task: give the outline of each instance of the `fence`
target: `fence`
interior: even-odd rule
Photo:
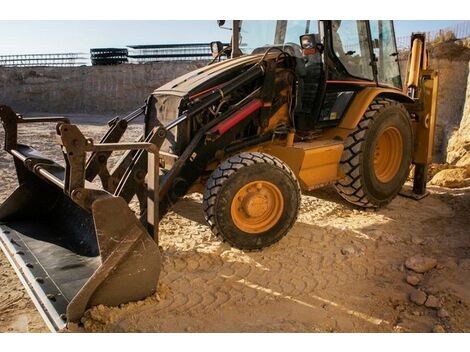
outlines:
[[[114,65],[128,62],[128,50],[120,48],[101,48],[97,49],[90,49],[90,57],[92,65]]]
[[[425,32],[427,41],[429,43],[443,41],[448,41],[467,38],[470,37],[470,21],[465,21],[452,26],[441,29],[433,31]],[[410,49],[411,36],[402,36],[396,38],[397,42],[397,46],[399,51],[406,51]]]
[[[0,66],[9,67],[33,67],[42,66],[65,67],[72,67],[86,65],[89,59],[83,53],[59,53],[57,54],[34,54],[12,55],[0,55]]]
[[[189,44],[170,44],[148,45],[134,45],[128,46],[131,50],[128,55],[131,63],[142,63],[158,61],[182,61],[205,60],[210,60],[212,55],[209,43],[191,43]],[[229,45],[225,43],[224,46]]]

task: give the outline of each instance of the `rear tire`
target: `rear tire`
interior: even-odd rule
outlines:
[[[242,153],[231,157],[222,163],[211,175],[207,182],[203,197],[203,206],[205,218],[215,235],[222,240],[239,249],[252,250],[260,249],[274,244],[287,234],[296,221],[300,203],[300,188],[296,177],[287,165],[275,157],[267,154],[259,153]]]
[[[391,99],[377,98],[370,105],[355,130],[346,141],[341,163],[341,167],[346,177],[336,183],[336,188],[339,194],[350,203],[363,207],[378,207],[388,204],[399,192],[407,178],[412,158],[413,148],[413,140],[410,116],[402,104]]]

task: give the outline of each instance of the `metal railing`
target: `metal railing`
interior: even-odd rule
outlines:
[[[454,25],[437,30],[425,32],[427,42],[429,43],[451,41],[470,37],[470,21],[465,21]],[[397,42],[397,46],[399,51],[406,51],[410,49],[410,45],[411,35],[407,36],[396,37]]]
[[[182,61],[205,60],[211,60],[212,55],[209,43],[191,43],[187,44],[169,44],[147,45],[129,45],[130,50],[128,56],[131,63],[143,63],[159,61]],[[228,45],[226,42],[224,46]]]
[[[36,67],[40,66],[57,67],[74,67],[88,64],[88,57],[82,53],[57,53],[55,54],[32,54],[10,55],[0,55],[0,66],[7,67]]]

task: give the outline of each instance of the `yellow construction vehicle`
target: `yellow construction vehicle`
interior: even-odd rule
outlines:
[[[424,34],[413,34],[406,83],[402,82],[392,21],[282,21],[233,21],[231,45],[224,48],[220,42],[211,43],[214,59],[210,64],[176,79],[155,90],[141,107],[128,116],[110,121],[110,129],[98,144],[83,135],[79,128],[63,118],[24,118],[5,105],[0,107],[0,114],[5,130],[5,150],[13,156],[20,186],[0,207],[0,244],[51,329],[59,330],[69,322],[77,322],[87,308],[97,304],[114,305],[143,298],[155,292],[161,267],[158,239],[158,221],[179,198],[191,192],[203,192],[203,209],[208,225],[219,238],[238,248],[252,250],[272,245],[286,235],[294,224],[299,210],[301,192],[332,184],[343,198],[356,206],[374,208],[386,205],[399,193],[414,163],[414,197],[425,195],[427,165],[431,161],[437,101],[437,73],[428,68]],[[29,146],[17,142],[17,126],[37,122],[57,122],[57,134],[64,156],[65,166],[48,159]],[[128,123],[141,115],[145,121],[141,138],[134,143],[119,143]],[[112,152],[125,150],[121,159],[110,171],[107,166]],[[135,215],[127,205],[134,196],[139,200],[139,214]]]

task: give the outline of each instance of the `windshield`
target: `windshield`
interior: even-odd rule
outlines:
[[[240,37],[239,48],[243,54],[251,54],[255,49],[266,46],[279,45],[290,43],[292,43],[299,46],[299,37],[304,34],[318,34],[318,25],[316,20],[245,20],[240,22]]]

